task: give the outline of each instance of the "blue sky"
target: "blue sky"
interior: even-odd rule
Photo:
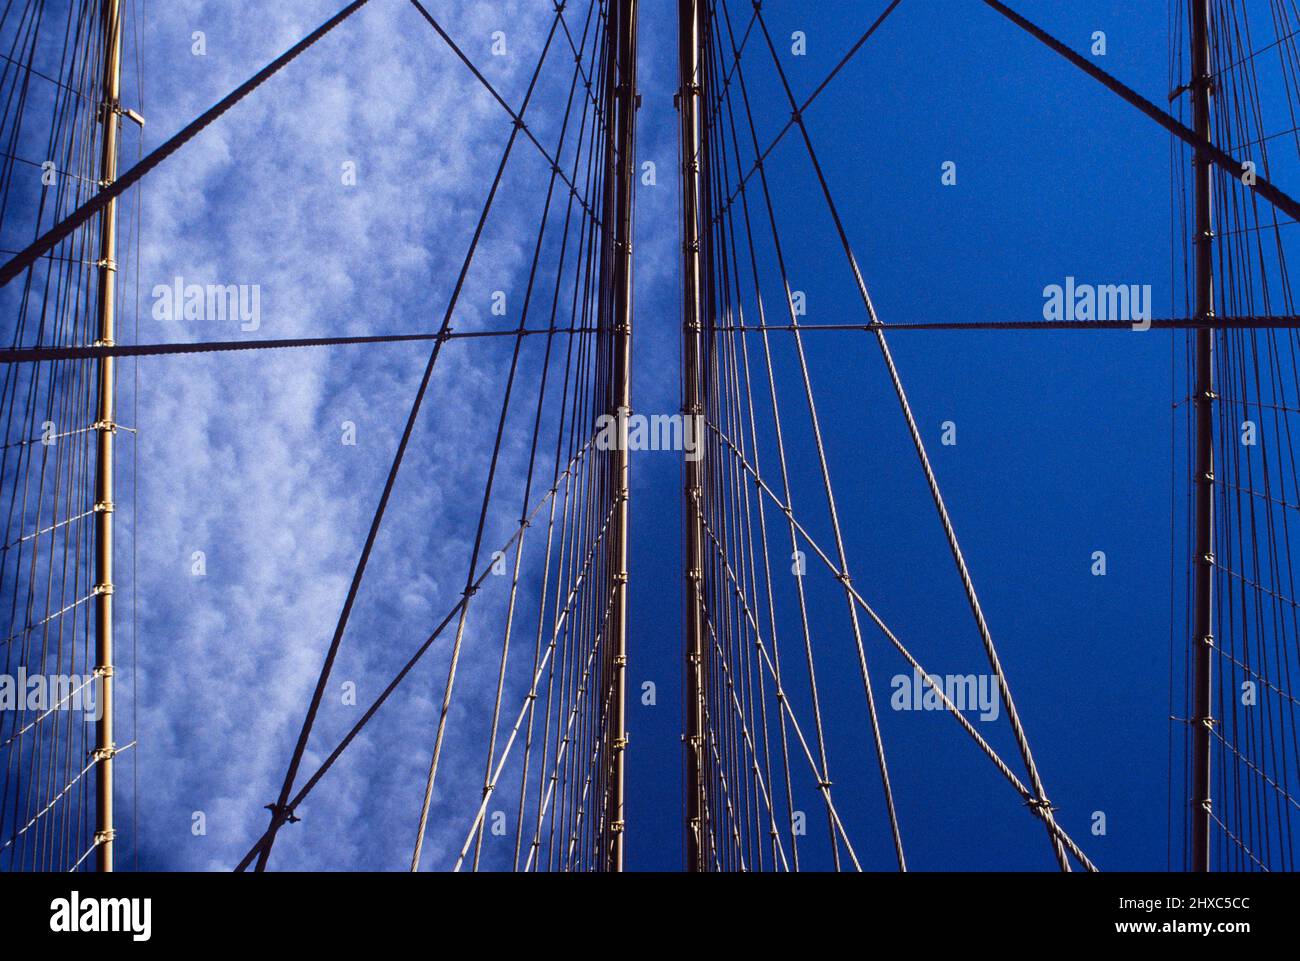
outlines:
[[[140,362],[137,541],[138,603],[139,864],[143,868],[228,869],[263,828],[427,353],[412,345],[170,358]],[[890,340],[1060,823],[1103,869],[1158,869],[1166,865],[1172,334],[909,332]],[[884,322],[1039,319],[1044,286],[1065,280],[1153,285],[1156,317],[1179,313],[1173,302],[1169,138],[1158,127],[980,4],[907,0],[808,113],[807,122],[877,309]],[[376,0],[146,179],[142,192],[140,342],[238,338],[238,329],[153,320],[146,293],[171,279],[261,285],[263,337],[419,332],[438,325],[510,121],[404,0]],[[985,668],[977,634],[874,340],[861,333],[818,333],[805,340],[856,585],[931,672],[980,674]],[[460,595],[508,352],[488,341],[450,344],[441,360],[334,675],[357,681],[364,706]],[[655,707],[631,700],[627,856],[633,870],[681,867],[681,472],[672,453],[633,454],[631,679],[658,685]],[[440,643],[279,836],[273,867],[398,869],[407,865],[447,660]],[[881,712],[910,867],[1048,869],[1054,865],[1041,827],[948,716]],[[642,0],[638,160],[657,163],[658,185],[637,188],[634,408],[676,412],[680,399],[675,2]],[[141,42],[147,150],[338,9],[338,0],[300,0],[248,10],[210,0],[149,2]],[[893,866],[840,596],[822,572],[809,584],[840,809],[865,867]],[[866,321],[800,141],[789,135],[768,162],[792,278],[808,297],[807,324]],[[485,602],[470,620],[448,754],[427,843],[425,866],[448,867],[463,838],[480,790],[482,718],[491,705],[502,610]],[[1016,8],[1079,50],[1106,32],[1104,67],[1158,103],[1167,93],[1168,22],[1165,4],[1020,2]],[[547,166],[526,146],[517,149],[456,312],[456,327],[488,326],[494,289],[520,303]],[[518,104],[549,24],[550,2],[427,3],[512,104]],[[885,4],[845,0],[775,2],[764,6],[779,52],[796,29],[807,34],[808,55],[782,59],[797,95],[811,91]],[[792,417],[796,508],[819,540],[830,540],[805,422]],[[745,66],[764,141],[789,117],[767,53],[756,45]],[[569,57],[546,69],[535,112],[541,140],[557,135]],[[312,770],[357,714],[328,704],[303,767]],[[906,665],[864,628],[879,702]],[[516,477],[527,459],[526,412],[512,418],[502,476]],[[488,544],[504,542],[519,514],[512,482],[489,517]],[[789,343],[779,341],[781,387],[799,412]],[[1004,721],[984,733],[1008,758],[1015,755]],[[523,384],[534,384],[541,361],[525,347]],[[507,32],[508,56],[489,55],[494,30]],[[357,424],[357,447],[338,443],[343,421]],[[958,445],[939,445],[943,422],[957,423]],[[1107,552],[1108,576],[1089,573],[1095,550]],[[940,184],[943,162],[957,163],[957,187]],[[206,553],[207,576],[191,575],[193,551]],[[358,185],[342,185],[341,165],[356,162]],[[1095,811],[1108,817],[1105,837],[1089,833]],[[807,787],[801,801],[816,823],[817,795]],[[192,835],[193,812],[206,813],[207,835]],[[192,54],[193,32],[205,33],[206,56]]]

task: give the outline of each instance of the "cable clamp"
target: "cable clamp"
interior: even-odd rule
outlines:
[[[1026,799],[1025,804],[1035,813],[1047,818],[1058,809],[1053,807],[1048,799],[1044,797],[1034,798]]]
[[[118,425],[112,421],[96,421],[91,427],[92,430],[106,431],[110,433],[116,433]]]
[[[97,261],[96,266],[111,272],[117,272],[118,269],[116,261],[105,258]],[[108,184],[104,184],[103,186],[108,186]]]
[[[112,665],[102,665],[96,667],[92,673],[94,677],[103,678],[110,678],[114,676],[114,669]]]
[[[97,763],[111,760],[118,752],[113,744],[106,748],[102,748],[96,749],[90,753],[91,760]]]
[[[469,598],[475,596],[478,592],[479,589],[477,585],[471,585],[462,592],[462,597]]]
[[[615,666],[622,667],[626,667],[628,660],[627,655],[617,655],[614,659]]]
[[[115,511],[115,507],[114,503],[110,501],[98,502],[93,506],[93,511],[97,513],[112,513]]]
[[[97,831],[94,835],[94,845],[98,846],[103,844],[110,843],[116,838],[116,832],[113,828],[101,831]]]
[[[1202,560],[1206,565],[1214,566],[1216,562],[1215,554],[1211,552],[1208,552],[1202,556]]]
[[[1215,643],[1215,639],[1213,634],[1207,634],[1201,638],[1201,642],[1207,646],[1213,648]]]
[[[625,821],[621,820],[611,822],[610,827],[612,832],[622,834],[625,829]]]
[[[274,819],[289,824],[298,823],[302,820],[294,813],[294,809],[287,807],[282,807],[273,803],[265,805],[265,809],[271,811]]]
[[[620,751],[625,750],[629,743],[629,739],[626,735],[615,739],[612,744],[613,749]]]
[[[114,587],[112,583],[107,583],[105,584],[98,584],[93,588],[92,595],[114,595]]]
[[[614,573],[612,578],[615,583],[621,585],[625,585],[629,583],[629,573],[626,571],[620,571],[615,573]]]

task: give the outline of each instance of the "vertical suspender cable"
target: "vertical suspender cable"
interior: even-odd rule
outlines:
[[[114,357],[106,356],[98,361],[97,468],[95,501],[96,533],[96,576],[95,595],[96,651],[101,714],[97,730],[97,746],[93,757],[98,763],[97,779],[96,860],[98,871],[108,872],[113,870],[113,688],[113,491],[115,411]],[[117,178],[121,47],[120,0],[102,0],[102,22],[104,49],[102,102],[99,107],[103,132],[100,169],[102,186],[108,186]],[[114,344],[116,259],[117,199],[112,199],[102,208],[100,218],[100,260],[98,266],[98,345]]]
[[[615,166],[611,180],[615,194],[613,285],[613,371],[612,392],[620,425],[625,425],[631,413],[630,365],[633,302],[632,261],[633,198],[635,171],[635,139],[638,0],[619,0],[615,98],[617,150],[609,158]],[[614,722],[607,730],[611,780],[608,789],[606,869],[623,871],[624,827],[624,760],[627,742],[626,715],[627,619],[629,488],[628,444],[620,441],[613,452],[614,507],[612,542],[611,640],[613,646],[611,714]]]
[[[1214,533],[1213,373],[1214,361],[1214,332],[1203,327],[1195,333],[1195,378],[1194,395],[1196,438],[1194,487],[1195,497],[1193,633],[1194,671],[1193,766],[1191,812],[1193,871],[1208,871],[1211,815],[1211,742],[1214,722],[1211,713],[1212,685]],[[1195,199],[1195,255],[1196,320],[1206,320],[1214,316],[1211,160],[1207,150],[1197,148],[1194,157]],[[1195,133],[1206,141],[1211,137],[1210,104],[1212,81],[1210,66],[1210,0],[1191,0],[1192,92]]]
[[[679,85],[678,101],[681,129],[683,233],[683,287],[684,293],[683,364],[684,416],[698,418],[702,412],[699,393],[700,287],[700,251],[698,209],[700,135],[698,109],[700,101],[699,64],[700,17],[699,0],[679,0]],[[698,460],[685,459],[686,618],[686,734],[685,738],[686,866],[691,872],[705,869],[704,797],[701,777],[703,749],[703,629],[700,593],[703,563],[702,542],[698,505],[701,495],[701,472]]]

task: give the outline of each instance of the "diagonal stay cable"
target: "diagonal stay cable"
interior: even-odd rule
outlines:
[[[1031,812],[1046,823],[1050,832],[1059,839],[1088,871],[1097,871],[1096,867],[1064,830],[1037,801],[1037,797],[1016,775],[1001,757],[945,694],[941,685],[936,684],[925,669],[854,586],[849,586],[850,594],[885,637],[936,694],[947,712],[951,714],[1022,798]],[[795,517],[791,505],[782,500],[746,459],[731,439],[714,424],[706,422],[706,428],[712,431],[755,483],[756,488],[773,502],[832,573],[839,581],[841,573],[829,555]],[[734,572],[727,570],[728,576],[735,583]],[[766,658],[766,647],[760,646]],[[747,616],[754,618],[746,607]]]
[[[354,0],[336,14],[210,108],[75,210],[70,215],[0,267],[0,288],[6,285],[34,262],[177,151],[328,33],[370,1]]]
[[[429,357],[360,556],[332,638],[278,798],[271,810],[271,822],[267,838],[258,855],[257,870],[264,870],[278,831],[292,813],[288,800],[304,752],[367,565],[439,356],[445,340],[438,339]],[[489,191],[482,208],[441,325],[441,332],[449,331],[451,320],[521,127],[518,122],[512,129],[502,154]],[[541,67],[539,59],[522,108],[525,112],[532,96]]]
[[[869,716],[872,739],[881,778],[886,810],[900,872],[906,870],[906,857],[888,767],[886,751],[879,721],[867,658],[855,607],[848,592],[851,585],[847,553],[841,526],[807,358],[800,335],[796,331],[794,340],[812,431],[812,437],[825,493],[829,518],[836,546],[857,659]],[[774,252],[779,269],[792,324],[797,323],[792,291],[766,170],[760,168],[760,185],[772,235]],[[749,122],[751,143],[757,148],[757,141],[743,67],[737,72]],[[758,25],[770,49],[772,45],[760,7],[755,7]],[[778,70],[793,109],[794,100],[778,60]],[[722,0],[722,11],[729,34],[731,29],[726,0]]]
[[[469,609],[468,597],[472,597],[474,572],[482,545],[517,374],[523,338],[517,338],[515,343],[504,391],[473,544],[468,564],[465,591],[468,599],[460,612],[445,685],[411,864],[412,873],[419,868],[438,768],[452,701]],[[554,181],[562,172],[557,163],[552,169],[551,186],[548,190],[538,229],[538,239],[529,276],[524,310],[517,329],[524,329],[542,247],[542,242],[554,193]],[[511,143],[515,141],[520,130],[526,130],[521,117],[531,101],[559,25],[558,8],[531,77],[521,111],[512,130]],[[558,140],[556,151],[562,151],[569,125],[569,110],[567,108]],[[569,103],[571,109],[573,90],[571,86]],[[533,444],[535,449],[537,435],[534,431]],[[419,8],[418,0],[411,1]]]
[[[984,3],[1098,81],[1188,145],[1200,151],[1235,178],[1239,178],[1246,167],[1229,154],[1181,123],[1159,107],[1110,74],[1100,68],[1033,23],[998,0],[983,0]],[[1275,206],[1296,219],[1300,219],[1300,203],[1258,174],[1252,189]]]
[[[522,130],[527,138],[541,154],[585,211],[595,219],[596,215],[589,205],[588,199],[580,194],[570,178],[561,169],[558,162],[525,124],[523,118],[523,107],[517,114],[494,87],[419,0],[409,0],[412,4],[477,79],[513,120],[516,130]],[[564,4],[559,2],[556,9],[558,18],[562,15]]]
[[[51,347],[0,349],[0,364],[35,363],[58,360],[91,359],[106,357],[133,357],[309,347],[383,344],[493,338],[497,337],[592,333],[596,328],[542,328],[495,330],[456,331],[450,327],[445,331],[409,334],[345,336],[310,338],[133,345]]]
[[[883,24],[899,5],[902,0],[893,0],[890,4],[864,32],[846,54],[790,118],[762,152],[758,154],[749,169],[738,179],[736,191],[718,207],[717,215],[721,216],[731,207],[752,176],[760,169],[767,158],[795,125],[796,117],[802,115],[824,91],[838,74]],[[739,67],[739,52],[734,65]],[[756,15],[762,6],[755,6]]]
[[[288,803],[290,812],[299,806],[401,683],[465,605],[467,598],[464,593],[360,718]],[[594,437],[588,439],[576,453],[552,486],[501,547],[501,552],[509,550],[544,507],[557,496],[560,479],[568,479],[577,468],[594,442]],[[235,868],[236,872],[245,870],[271,839],[272,833],[269,828],[253,845]],[[494,562],[488,562],[483,568],[475,582],[475,586],[481,587],[493,570]]]

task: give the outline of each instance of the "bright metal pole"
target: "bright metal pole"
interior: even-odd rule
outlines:
[[[1213,331],[1207,327],[1196,332],[1194,404],[1196,429],[1194,566],[1194,694],[1192,788],[1192,866],[1194,871],[1208,871],[1210,866],[1211,784],[1212,690],[1214,531],[1214,479],[1213,424],[1215,394],[1213,379],[1214,351]],[[1194,160],[1195,194],[1196,320],[1206,320],[1214,316],[1211,160],[1206,151],[1197,149]],[[1211,0],[1191,0],[1192,84],[1194,131],[1207,141],[1211,139],[1210,100],[1212,93],[1209,29]]]
[[[684,316],[683,321],[683,416],[699,418],[703,413],[698,381],[701,336],[700,243],[698,218],[700,167],[699,99],[701,95],[700,58],[700,15],[698,0],[679,0],[679,81],[678,104],[681,127]],[[685,459],[686,622],[686,731],[685,735],[686,867],[688,871],[704,871],[707,826],[704,822],[703,751],[704,726],[703,695],[704,628],[702,611],[703,537],[700,518],[702,491],[700,460]]]
[[[100,716],[97,728],[97,745],[93,756],[97,764],[96,864],[99,872],[113,871],[113,759],[116,751],[113,732],[113,496],[115,412],[115,359],[106,355],[98,361],[97,465],[95,505],[96,529],[96,569],[95,600],[96,650]],[[102,0],[104,62],[100,119],[103,129],[100,170],[102,189],[117,180],[120,117],[121,27],[119,0]],[[98,267],[98,346],[113,346],[115,330],[115,306],[117,199],[107,202],[100,215],[100,261]]]
[[[611,105],[616,110],[615,149],[610,158],[615,211],[613,263],[613,350],[612,395],[616,403],[620,441],[612,450],[615,506],[612,539],[613,581],[610,635],[613,647],[611,712],[614,721],[609,730],[610,781],[608,791],[606,869],[618,872],[624,868],[624,761],[628,741],[626,719],[628,540],[629,502],[629,468],[625,426],[631,413],[631,342],[633,307],[632,259],[633,195],[636,172],[635,139],[638,0],[617,0],[617,46],[612,69],[615,83]]]

